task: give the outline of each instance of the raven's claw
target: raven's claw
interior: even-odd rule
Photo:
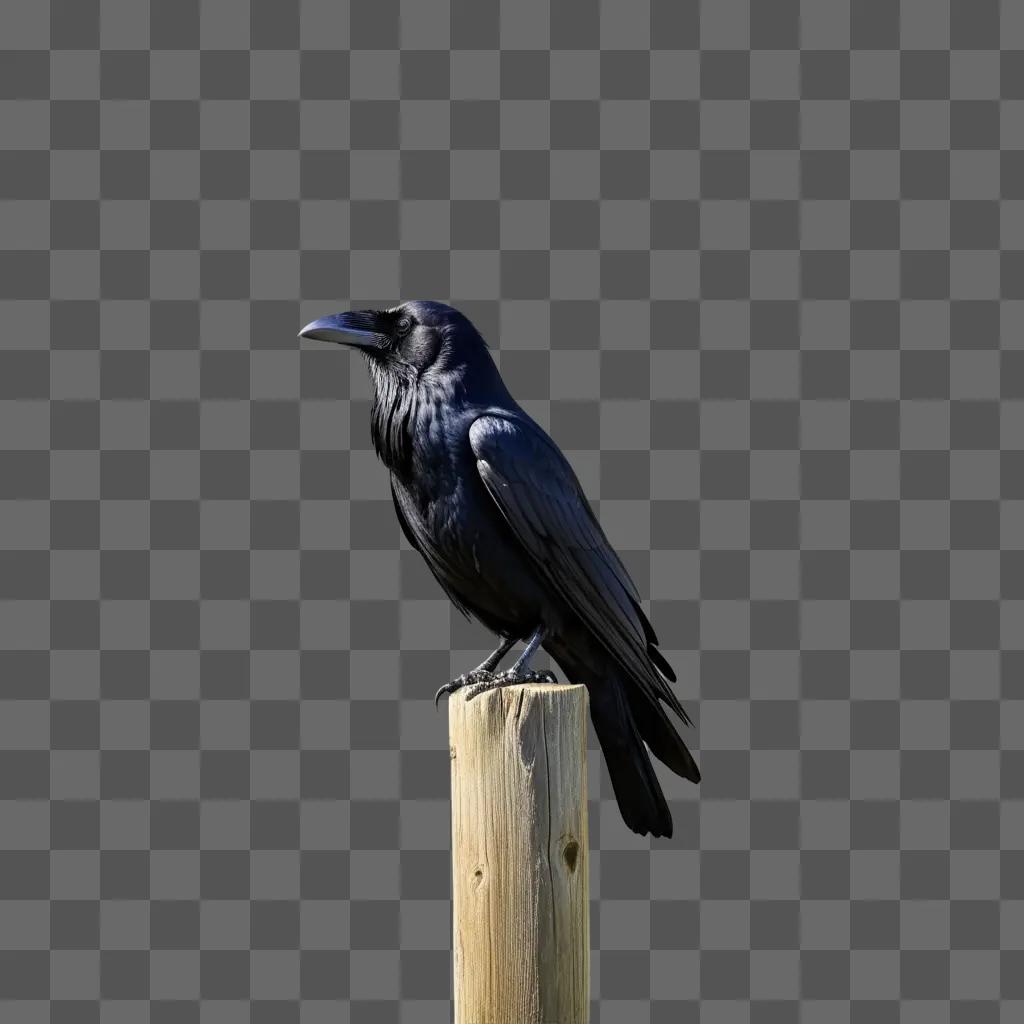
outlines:
[[[441,686],[435,694],[435,708],[437,708],[440,698],[444,695],[450,695],[467,686],[477,684],[494,679],[494,674],[483,669],[478,668],[462,675]]]
[[[518,673],[511,669],[474,683],[467,688],[465,698],[468,701],[489,690],[502,687],[527,683],[557,683],[557,679],[552,672],[545,670],[539,672],[531,670]]]

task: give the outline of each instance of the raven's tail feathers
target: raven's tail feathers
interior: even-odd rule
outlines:
[[[646,653],[658,670],[669,682],[674,683],[678,680],[672,667],[664,657],[654,643],[649,642],[646,649]]]
[[[608,680],[590,691],[592,720],[604,755],[620,812],[628,827],[639,834],[670,837],[673,830],[671,814],[648,754],[620,686],[615,680]]]
[[[671,722],[661,704],[650,700],[636,687],[630,687],[629,692],[629,703],[634,721],[641,736],[655,756],[678,775],[694,783],[699,783],[701,778],[699,769],[691,753]]]

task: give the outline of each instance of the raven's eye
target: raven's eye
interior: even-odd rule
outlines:
[[[409,333],[413,326],[413,322],[411,318],[407,316],[403,316],[398,322],[396,326],[396,330],[399,337],[403,337]]]

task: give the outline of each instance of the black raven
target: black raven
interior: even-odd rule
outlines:
[[[393,501],[404,533],[460,612],[477,617],[502,643],[477,669],[441,687],[437,696],[468,686],[467,699],[490,687],[554,676],[528,671],[529,657],[542,645],[571,680],[587,684],[593,721],[623,818],[634,832],[671,836],[671,815],[646,748],[681,777],[699,783],[699,768],[662,706],[666,705],[687,725],[691,721],[667,682],[675,682],[674,672],[657,648],[658,639],[641,606],[638,590],[603,532],[569,463],[551,438],[521,408],[506,389],[484,340],[464,314],[440,302],[413,301],[388,310],[351,311],[324,317],[305,326],[300,337],[353,345],[366,356],[375,391],[370,415],[372,444],[390,473]],[[516,641],[526,641],[525,649],[510,671],[495,674],[499,663]]]

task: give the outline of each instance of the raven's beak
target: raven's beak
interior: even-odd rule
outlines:
[[[379,313],[372,310],[365,311],[351,311],[330,315],[313,321],[299,332],[299,337],[348,345],[369,352],[376,350],[386,342],[386,335],[383,329]]]

